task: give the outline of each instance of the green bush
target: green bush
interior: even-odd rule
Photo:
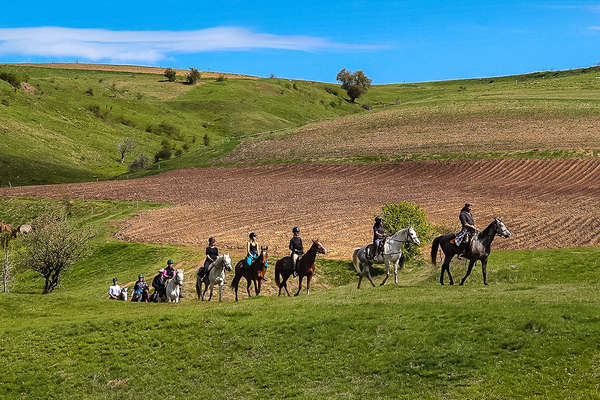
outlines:
[[[210,139],[208,135],[206,133],[203,137],[203,140],[204,146],[209,146],[210,144]]]
[[[0,80],[3,80],[7,82],[12,86],[16,89],[15,90],[19,88],[22,82],[27,82],[29,78],[27,75],[5,71],[0,71]]]
[[[141,169],[147,168],[149,165],[150,161],[144,154],[140,154],[139,158],[135,160],[128,165],[128,170],[131,172]]]
[[[164,76],[167,78],[169,82],[174,82],[176,79],[176,71],[171,68],[167,68],[164,72]]]
[[[201,74],[200,73],[197,69],[193,68],[190,68],[190,72],[187,74],[186,79],[187,83],[190,84],[196,84],[199,79],[201,78]]]
[[[157,162],[161,160],[166,160],[170,159],[172,154],[170,149],[167,148],[163,148],[157,152],[154,157],[154,161]]]
[[[110,112],[107,110],[101,110],[100,106],[95,104],[91,104],[93,105],[88,106],[88,110],[92,112],[96,117],[105,120]]]
[[[93,88],[90,88],[86,90],[85,93],[86,94],[90,96],[94,96]]]
[[[386,234],[391,235],[402,229],[412,226],[416,232],[422,246],[432,238],[433,230],[433,226],[427,221],[425,212],[419,205],[403,201],[396,203],[386,203],[382,208],[382,214]],[[422,260],[423,256],[419,248],[413,245],[407,245],[405,253],[407,260]]]
[[[220,75],[216,78],[217,83],[218,82],[221,82],[226,80],[227,78],[222,74]]]
[[[335,88],[330,87],[326,87],[325,90],[326,92],[335,96],[339,96],[339,93],[337,89]]]
[[[165,135],[176,140],[182,140],[182,136],[180,132],[179,128],[176,127],[164,121],[157,125],[151,125],[146,128],[146,132],[153,133],[159,135]]]
[[[10,104],[8,100],[7,99],[3,99],[1,102],[1,104],[3,104],[5,106],[9,106]]]

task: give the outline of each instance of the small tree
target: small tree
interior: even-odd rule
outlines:
[[[120,161],[121,164],[123,164],[126,157],[130,152],[134,150],[135,146],[135,144],[131,139],[127,138],[125,138],[121,143],[117,144],[117,147],[119,151],[121,156]]]
[[[193,68],[190,68],[190,72],[187,74],[186,79],[187,83],[190,84],[196,84],[199,79],[201,78],[201,74],[200,73],[197,69]]]
[[[34,230],[24,238],[25,251],[24,264],[27,268],[39,273],[45,280],[43,294],[51,293],[57,286],[64,272],[72,265],[87,254],[89,250],[88,242],[95,236],[89,228],[80,228],[59,214],[49,214],[36,219],[33,224]]]
[[[350,98],[351,102],[353,102],[362,95],[367,92],[371,84],[372,80],[367,77],[366,76],[363,71],[360,70],[353,73],[351,71],[347,71],[344,67],[337,75],[336,79],[342,83],[341,87],[345,90]]]
[[[11,240],[13,239],[13,235],[9,232],[3,232],[0,236],[0,245],[4,253],[4,258],[3,262],[2,275],[3,291],[8,294],[9,288],[13,278],[12,273],[13,264],[11,260],[11,255],[10,251],[11,245]]]
[[[433,226],[427,221],[425,212],[419,205],[403,201],[396,203],[387,203],[382,208],[382,215],[386,234],[390,235],[400,230],[411,226],[414,228],[422,246],[432,238]],[[404,254],[407,260],[422,258],[422,254],[416,246],[411,246],[406,248]]]
[[[204,134],[203,139],[204,146],[209,146],[210,144],[210,137],[206,134]]]
[[[167,68],[164,72],[164,76],[168,79],[169,82],[174,82],[176,79],[176,72],[175,70],[171,68]]]
[[[135,160],[128,165],[128,170],[131,172],[141,169],[147,168],[150,164],[150,161],[144,154],[140,153],[139,158]]]

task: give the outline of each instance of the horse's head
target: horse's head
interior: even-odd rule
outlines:
[[[420,245],[420,241],[418,237],[417,236],[416,231],[415,231],[413,226],[411,226],[408,228],[407,235],[407,241],[413,244],[418,246]]]
[[[263,264],[267,264],[268,260],[268,246],[261,246],[261,256],[262,262]]]
[[[506,227],[500,218],[495,218],[496,228],[496,235],[502,236],[502,237],[506,238],[510,237],[511,233],[510,232]]]
[[[230,254],[224,254],[222,257],[222,261],[224,265],[225,270],[230,271],[232,270]]]
[[[313,238],[313,247],[315,247],[318,254],[326,254],[326,250],[323,245],[319,242],[319,239],[314,240]]]
[[[183,285],[184,275],[184,270],[182,269],[177,269],[176,272],[175,278],[178,285]]]

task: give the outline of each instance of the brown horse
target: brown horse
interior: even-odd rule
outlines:
[[[7,232],[11,233],[14,237],[15,233],[11,225],[5,224],[1,222],[0,223],[0,233]]]
[[[315,261],[317,254],[326,254],[326,250],[318,240],[314,240],[311,248],[297,261],[296,270],[299,276],[299,286],[295,296],[298,296],[301,290],[303,277],[306,276],[307,282],[307,295],[310,294],[310,283],[315,270]],[[287,281],[289,277],[293,272],[293,269],[291,256],[287,256],[277,261],[275,269],[275,281],[279,288],[279,297],[283,287],[286,291],[288,296],[290,296],[287,286]]]
[[[239,282],[243,276],[247,282],[247,289],[248,297],[251,297],[250,288],[251,283],[253,282],[256,296],[260,295],[262,281],[266,271],[268,259],[268,246],[261,247],[261,254],[248,266],[246,262],[246,257],[238,262],[235,267],[235,275],[231,283],[231,287],[235,290],[235,300],[238,301],[238,290]]]

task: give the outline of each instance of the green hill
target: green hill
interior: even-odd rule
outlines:
[[[452,158],[469,152],[469,157],[502,156],[523,151],[525,157],[536,151],[543,156],[556,156],[550,151],[561,150],[560,156],[594,153],[600,146],[597,130],[600,124],[600,71],[597,67],[567,71],[555,71],[516,76],[437,82],[374,86],[360,102],[375,108],[367,112],[357,104],[349,104],[338,85],[281,79],[203,79],[195,86],[186,85],[183,81],[167,82],[158,74],[11,66],[0,66],[0,70],[26,73],[33,90],[15,90],[5,81],[0,82],[0,185],[55,183],[137,176],[171,169],[222,163],[243,163],[317,160],[387,160],[397,158]],[[173,158],[152,165],[150,169],[128,174],[126,165],[142,153],[151,159],[165,144]],[[138,144],[124,164],[118,163],[119,154],[115,146],[127,136]],[[309,124],[297,130],[287,129]]]

